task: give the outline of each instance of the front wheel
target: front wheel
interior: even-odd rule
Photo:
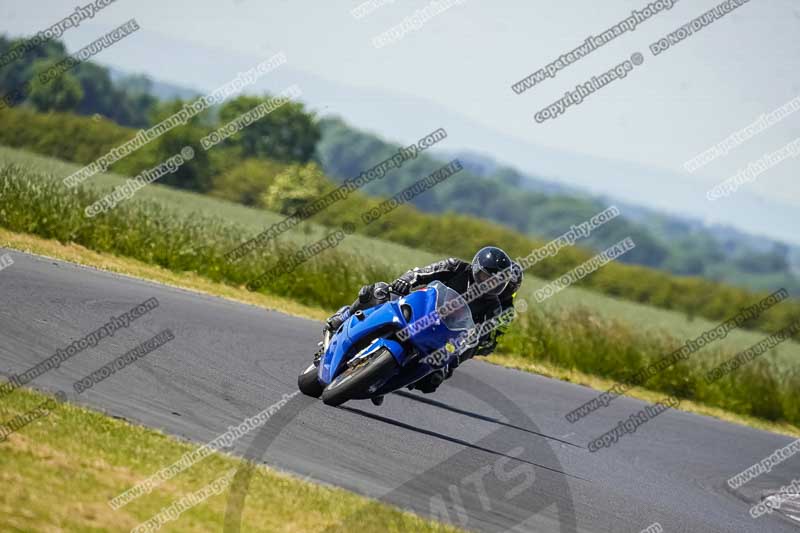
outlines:
[[[322,399],[325,404],[332,406],[338,406],[351,399],[368,398],[373,391],[369,391],[370,387],[383,382],[395,374],[399,366],[391,352],[383,347],[380,352],[363,363],[348,369],[340,375],[327,386],[322,393]]]
[[[318,374],[318,367],[313,363],[298,376],[298,389],[304,394],[311,397],[318,398],[322,395],[324,387],[319,381],[317,376]]]

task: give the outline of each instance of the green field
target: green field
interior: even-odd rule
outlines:
[[[182,213],[194,213],[198,212],[219,217],[229,222],[233,222],[251,230],[254,235],[286,217],[265,210],[251,208],[198,193],[188,192],[157,184],[148,185],[137,193],[133,200],[141,198],[151,199],[175,209]],[[438,259],[436,255],[417,251],[401,245],[376,240],[355,234],[343,241],[339,248],[352,253],[366,254],[373,258],[383,258],[386,264],[413,265],[422,262],[431,262]],[[55,177],[64,177],[79,169],[79,165],[0,145],[0,165],[14,163],[29,169],[46,173]],[[287,231],[283,238],[298,243],[308,243],[319,239],[330,232],[330,228],[312,223],[307,223]],[[125,182],[126,177],[108,173],[95,175],[86,183],[99,189],[108,190]]]
[[[611,297],[586,289],[570,287],[540,305],[544,311],[553,311],[586,308],[598,316],[622,321],[640,332],[652,332],[655,336],[664,331],[679,339],[693,338],[718,324],[701,317],[690,318],[684,313],[666,310]],[[215,216],[248,229],[255,235],[284,216],[261,209],[251,208],[205,195],[182,191],[155,183],[139,191],[134,199],[151,199],[185,214],[198,213]],[[339,247],[342,251],[367,258],[371,262],[387,265],[398,274],[409,268],[439,260],[440,256],[393,243],[354,234],[348,237]],[[56,177],[66,176],[78,169],[77,165],[16,149],[0,146],[0,166],[11,163]],[[283,238],[289,241],[302,244],[315,241],[330,232],[330,228],[309,222],[288,231]],[[742,350],[763,339],[766,335],[759,332],[738,330],[716,344],[729,350]],[[800,343],[787,342],[776,349],[781,367],[788,369],[800,367]],[[100,174],[90,179],[87,184],[107,191],[124,182],[126,178],[112,174]],[[533,292],[547,282],[526,274],[525,283],[519,295],[534,304]]]

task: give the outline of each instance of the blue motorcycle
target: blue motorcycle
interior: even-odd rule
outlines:
[[[389,302],[356,313],[346,319],[334,333],[326,332],[321,351],[312,363],[298,376],[298,388],[306,395],[319,398],[327,405],[336,406],[353,399],[372,399],[377,405],[385,394],[409,386],[442,368],[449,360],[441,361],[440,354],[445,353],[457,358],[453,339],[464,338],[464,333],[475,327],[470,309],[459,293],[438,281],[433,282],[403,297],[393,294]],[[411,333],[404,342],[397,333],[422,317],[433,318],[429,326]],[[457,309],[442,318],[435,312],[444,306]],[[449,305],[454,300],[461,301]]]

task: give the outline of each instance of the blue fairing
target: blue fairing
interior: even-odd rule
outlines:
[[[427,364],[406,365],[418,359],[409,359],[416,351],[405,348],[411,344],[422,357],[444,346],[447,341],[456,335],[443,324],[434,324],[411,336],[407,344],[401,344],[391,333],[407,327],[408,323],[404,318],[401,306],[409,306],[411,310],[411,323],[424,316],[430,316],[436,308],[437,289],[429,285],[426,289],[415,291],[405,297],[363,311],[362,317],[352,316],[345,321],[340,330],[333,335],[319,367],[319,380],[327,386],[345,367],[344,363],[361,352],[361,355],[369,354],[378,349],[385,348],[389,350],[403,369],[402,373],[405,377],[399,376],[394,382],[407,381],[412,382],[435,370]]]

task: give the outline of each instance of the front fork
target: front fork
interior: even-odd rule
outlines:
[[[313,361],[314,365],[318,367],[321,359],[323,355],[327,350],[332,336],[330,330],[325,329],[322,341],[318,343],[319,348],[314,355],[314,359]]]

